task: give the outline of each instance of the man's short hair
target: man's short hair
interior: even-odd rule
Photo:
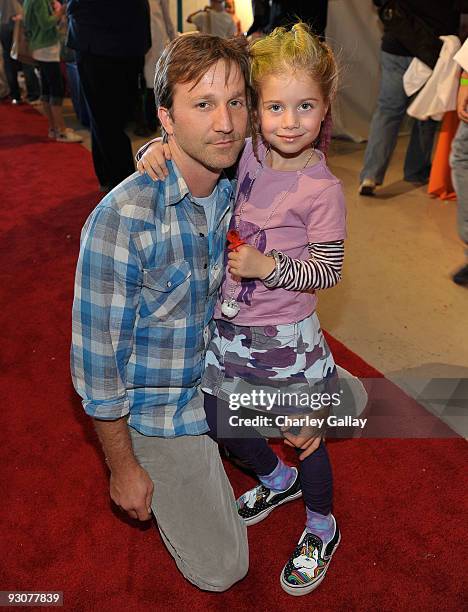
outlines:
[[[174,86],[179,83],[187,83],[193,81],[197,84],[206,72],[218,61],[224,60],[226,64],[226,83],[229,78],[232,67],[237,67],[244,78],[246,87],[247,105],[250,114],[251,107],[250,74],[250,64],[248,46],[243,38],[224,39],[219,37],[197,32],[193,32],[181,36],[172,40],[165,48],[156,65],[154,92],[157,107],[163,107],[171,110],[173,102],[173,94]]]

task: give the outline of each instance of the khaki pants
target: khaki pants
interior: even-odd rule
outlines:
[[[182,574],[191,582],[202,589],[210,591],[224,591],[245,576],[248,570],[248,546],[246,528],[237,513],[233,491],[224,470],[217,445],[206,435],[166,438],[145,436],[130,427],[131,436],[135,455],[154,483],[152,509],[163,540]]]

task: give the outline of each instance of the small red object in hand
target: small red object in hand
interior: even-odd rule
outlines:
[[[228,250],[232,251],[234,250],[238,247],[246,243],[241,239],[238,231],[234,229],[227,231]]]

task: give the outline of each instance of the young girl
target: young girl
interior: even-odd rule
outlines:
[[[257,523],[280,505],[303,496],[306,508],[305,529],[281,573],[280,582],[284,590],[293,595],[303,595],[315,589],[323,579],[341,537],[332,512],[332,474],[326,446],[317,432],[283,433],[286,443],[297,448],[299,453],[299,470],[284,463],[260,436],[251,437],[251,430],[230,425],[229,419],[234,413],[228,402],[244,392],[268,388],[290,392],[290,383],[306,383],[312,392],[330,391],[336,379],[336,366],[321,330],[316,313],[317,298],[314,290],[331,287],[340,281],[345,233],[345,208],[341,184],[328,170],[323,152],[330,139],[330,105],[337,87],[337,67],[330,48],[313,35],[303,23],[298,23],[289,31],[281,27],[252,45],[252,84],[258,95],[257,114],[262,138],[248,139],[239,164],[237,199],[231,226],[240,238],[227,255],[227,268],[215,317],[216,327],[206,357],[206,368],[202,383],[207,421],[212,435],[257,473],[260,484],[238,499],[238,513],[248,525]],[[270,416],[275,412],[262,407]],[[146,155],[155,155],[154,147]]]

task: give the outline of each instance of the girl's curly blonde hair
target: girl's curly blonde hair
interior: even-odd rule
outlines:
[[[319,136],[318,148],[326,152],[331,139],[331,115],[330,106],[336,94],[338,83],[338,68],[336,60],[330,46],[313,33],[308,25],[302,22],[297,22],[289,30],[283,27],[276,28],[271,34],[254,42],[250,48],[251,64],[250,73],[251,83],[256,93],[256,104],[262,81],[266,76],[275,75],[293,74],[298,71],[308,74],[319,86],[328,111],[322,126]],[[253,135],[254,149],[256,149],[257,139],[254,131]]]

